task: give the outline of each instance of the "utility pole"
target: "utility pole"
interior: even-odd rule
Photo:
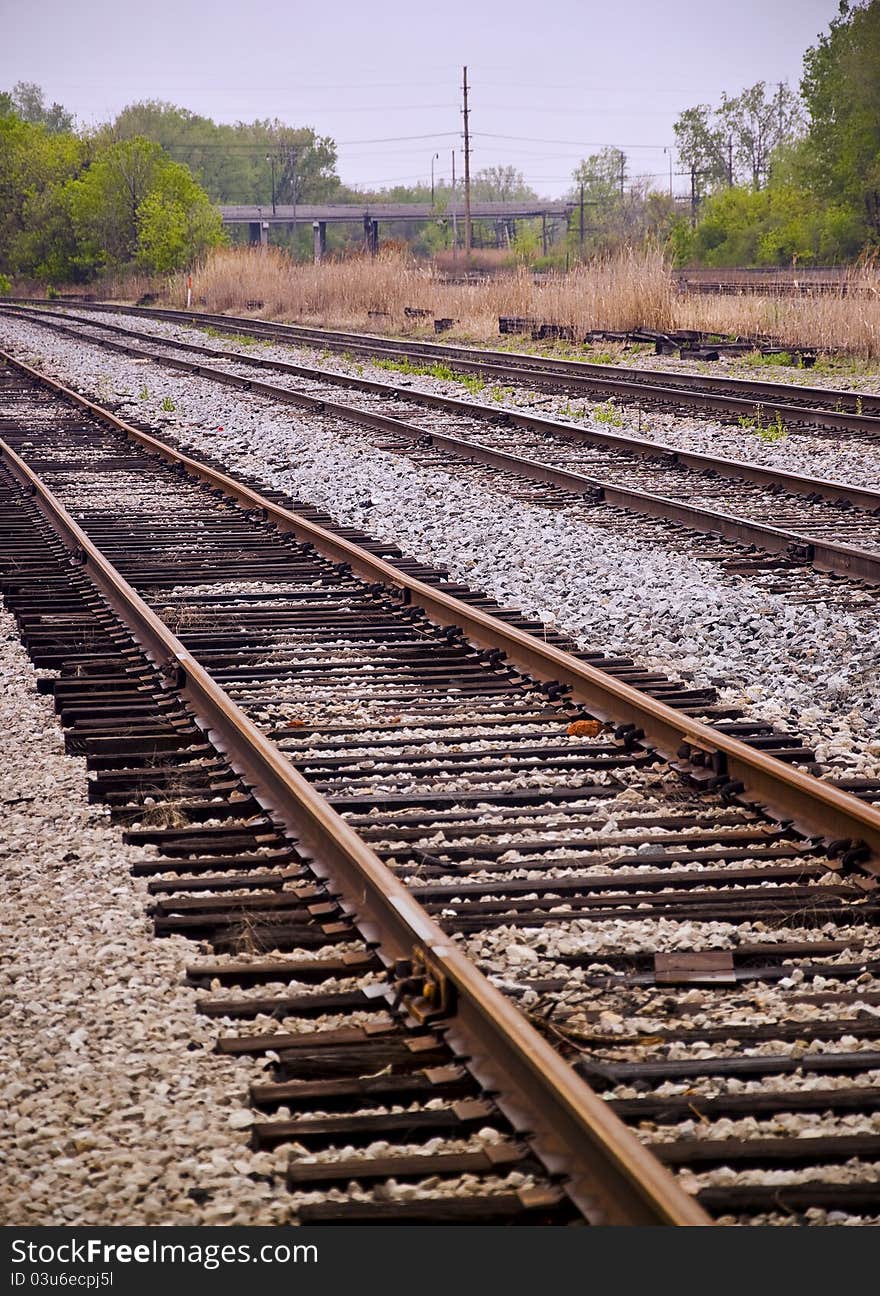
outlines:
[[[580,185],[579,196],[579,244],[581,255],[583,255],[584,239],[585,234],[584,223],[584,184],[582,181]]]
[[[778,142],[782,141],[783,127],[783,82],[777,82],[778,92],[778,128],[779,138]]]
[[[626,155],[620,150],[620,175],[619,179],[620,193],[621,200],[624,195],[625,167],[626,163]]]
[[[463,67],[463,111],[464,133],[464,177],[465,199],[465,253],[467,261],[470,261],[472,245],[472,233],[470,191],[470,147],[467,66]]]
[[[728,184],[731,188],[734,182],[733,173],[733,138],[731,133],[728,138]]]
[[[697,204],[696,175],[696,167],[693,163],[691,166],[691,214],[692,226],[696,226]]]
[[[289,173],[291,186],[293,211],[292,222],[292,253],[296,260],[297,206],[297,173],[298,149],[294,146],[287,146],[287,159],[284,170]]]
[[[297,152],[295,148],[291,150],[292,172],[293,219],[292,226],[292,242],[294,261],[296,258],[297,218],[296,205],[297,207],[297,163],[298,159]]]
[[[452,192],[452,211],[453,233],[453,259],[455,260],[457,256],[458,230],[457,225],[456,203],[457,199],[455,167],[455,149],[453,148],[451,152],[452,176],[451,182]]]

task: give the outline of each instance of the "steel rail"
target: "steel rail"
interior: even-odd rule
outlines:
[[[302,325],[284,324],[231,315],[151,307],[131,307],[110,303],[76,303],[80,309],[125,314],[137,314],[182,323],[202,322],[246,334],[366,354],[425,358],[455,362],[455,367],[500,381],[543,382],[569,390],[576,387],[663,405],[685,405],[718,413],[780,416],[833,429],[880,436],[880,395],[757,380],[652,371],[541,356],[364,333],[351,333]],[[25,304],[52,307],[52,303],[42,299],[15,299]],[[803,403],[819,400],[819,406]]]
[[[708,764],[715,776],[746,792],[750,801],[761,805],[776,818],[791,822],[806,835],[861,845],[868,850],[864,865],[874,874],[880,873],[880,809],[705,724],[673,709],[608,674],[405,573],[352,542],[276,504],[222,472],[212,469],[147,433],[142,432],[86,398],[0,350],[0,358],[145,447],[248,508],[255,509],[277,527],[310,544],[333,561],[347,563],[358,577],[399,591],[402,601],[421,608],[436,624],[457,628],[478,648],[501,649],[514,667],[535,679],[569,685],[572,698],[601,719],[632,725],[664,756],[681,762],[681,771],[700,778]]]
[[[424,951],[432,971],[436,970],[456,989],[453,1011],[441,1024],[448,1041],[530,1145],[551,1175],[561,1177],[565,1191],[587,1220],[597,1224],[706,1225],[712,1220],[521,1014],[464,955],[381,860],[240,709],[112,565],[44,483],[6,443],[0,439],[1,458],[33,498],[77,563],[186,703],[215,746],[224,753],[264,809],[312,854],[311,868],[343,893],[344,906],[367,942],[377,942],[388,965]]]
[[[519,474],[527,479],[561,487],[591,500],[683,526],[702,533],[717,534],[738,544],[758,546],[766,552],[793,556],[819,569],[880,585],[880,554],[813,536],[807,531],[789,531],[644,490],[617,485],[614,481],[559,468],[439,432],[430,432],[398,419],[229,373],[105,338],[95,338],[96,345],[246,391],[269,396],[275,400],[419,442],[430,443],[459,458]],[[510,415],[523,427],[553,433],[564,427],[548,419]],[[476,411],[497,416],[497,411],[463,402],[444,400],[445,409],[454,405],[460,414]],[[237,363],[239,358],[192,345],[169,342],[169,346],[211,354]],[[864,505],[880,509],[880,493],[854,490]],[[54,321],[37,322],[81,338],[78,332]],[[810,479],[797,479],[818,488]],[[243,361],[260,362],[254,356]],[[766,476],[778,483],[771,471]],[[399,390],[388,386],[388,394]]]
[[[0,311],[28,318],[76,338],[83,335],[59,322],[59,318],[74,320],[143,341],[252,367],[287,373],[353,390],[362,390],[394,400],[406,400],[411,403],[529,431],[535,431],[616,450],[655,460],[661,456],[668,463],[769,487],[781,485],[790,494],[816,495],[833,502],[846,501],[868,511],[880,509],[880,491],[822,478],[814,478],[726,457],[706,454],[661,441],[589,427],[576,427],[547,417],[525,413],[520,410],[401,387],[394,384],[300,364],[244,354],[220,351],[211,347],[104,322],[94,322],[65,309],[64,315],[37,308],[16,308],[11,311],[0,304]]]

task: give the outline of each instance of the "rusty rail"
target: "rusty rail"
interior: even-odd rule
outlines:
[[[761,380],[652,371],[552,357],[365,333],[352,333],[309,326],[277,323],[248,317],[151,307],[132,307],[109,303],[79,302],[78,309],[158,318],[185,324],[205,324],[253,336],[364,354],[447,361],[462,371],[477,373],[496,381],[541,382],[565,390],[581,389],[661,405],[680,405],[711,412],[734,415],[762,413],[772,418],[776,413],[830,429],[880,436],[880,396]],[[52,307],[43,299],[17,299],[23,304]]]
[[[76,337],[82,335],[60,323],[59,319],[71,319],[135,339],[217,359],[231,360],[243,366],[288,373],[348,389],[361,390],[395,399],[404,398],[429,408],[496,421],[503,417],[505,425],[530,431],[544,432],[649,458],[663,457],[671,462],[700,471],[710,469],[734,480],[746,480],[762,486],[781,486],[791,494],[817,494],[826,499],[837,502],[844,500],[866,510],[880,509],[880,491],[827,479],[810,477],[746,461],[707,454],[664,442],[606,429],[575,426],[513,408],[484,405],[475,401],[399,387],[389,383],[279,360],[268,360],[258,356],[220,351],[214,348],[104,322],[95,323],[66,309],[62,317],[55,311],[28,308],[26,317],[48,324],[49,320],[57,331]],[[25,315],[25,310],[12,313]]]
[[[443,1023],[448,1040],[519,1131],[527,1131],[535,1152],[549,1172],[563,1179],[565,1191],[590,1223],[704,1225],[710,1218],[498,990],[477,970],[373,852],[245,715],[114,568],[48,488],[7,444],[0,440],[0,454],[98,590],[191,709],[195,717],[270,814],[314,854],[312,869],[339,889],[364,939],[377,942],[387,963],[416,957],[455,988],[454,1010]],[[194,471],[195,463],[115,419],[112,415],[18,362],[15,366],[168,459]],[[230,478],[201,470],[197,475],[238,494]],[[313,540],[330,534],[295,519]],[[331,536],[343,552],[355,548]],[[260,498],[240,487],[248,503]],[[401,585],[401,573],[388,570]]]
[[[415,440],[426,440],[454,456],[512,472],[538,482],[554,485],[600,502],[747,545],[754,544],[766,552],[794,556],[821,570],[880,584],[880,554],[810,535],[808,531],[789,531],[718,510],[549,465],[446,434],[430,432],[394,418],[229,373],[169,356],[159,356],[122,342],[94,338],[97,345],[247,391],[267,395],[275,400]],[[661,443],[588,429],[574,428],[551,419],[488,406],[420,392],[406,392],[391,385],[248,356],[228,355],[196,344],[167,341],[168,347],[229,360],[242,365],[290,372],[332,385],[366,390],[391,396],[404,395],[426,406],[485,419],[502,417],[511,426],[611,447],[651,457],[666,456],[670,462],[700,471],[710,468],[733,480],[741,479],[763,486],[778,485],[794,494],[817,494],[831,501],[846,500],[866,510],[880,509],[880,492],[704,455]],[[161,345],[163,340],[152,335],[100,324],[96,325]],[[53,320],[36,319],[36,323],[76,337],[77,331]]]
[[[280,529],[310,543],[334,561],[348,563],[357,576],[398,590],[403,601],[420,607],[436,624],[459,627],[470,641],[481,648],[500,648],[516,668],[539,680],[568,684],[573,698],[601,718],[635,726],[665,757],[681,761],[683,769],[699,776],[707,764],[717,777],[729,780],[729,785],[741,784],[749,798],[782,820],[791,820],[804,834],[867,846],[872,871],[880,874],[880,810],[841,790],[667,706],[597,668],[404,573],[355,544],[279,506],[248,487],[124,422],[107,410],[2,351],[0,358],[167,460],[249,508],[259,510]],[[692,755],[699,757],[699,765],[689,763]]]

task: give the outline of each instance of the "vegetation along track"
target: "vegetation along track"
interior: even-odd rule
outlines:
[[[619,433],[579,427],[519,411],[420,392],[364,378],[255,356],[235,355],[205,346],[62,314],[61,319],[18,309],[29,320],[122,352],[345,419],[387,448],[432,462],[438,457],[459,464],[475,464],[545,486],[543,502],[604,505],[660,519],[873,584],[880,584],[880,491],[683,450]],[[290,374],[298,380],[295,388],[253,379],[253,371]],[[355,403],[332,400],[334,385],[358,393]],[[180,351],[211,357],[211,366],[179,357]],[[386,413],[389,401],[394,403],[393,418]]]
[[[862,801],[795,768],[809,753],[767,743],[767,727],[713,712],[711,700],[567,646],[435,573],[191,460],[72,395],[73,411],[11,364],[4,375],[3,511],[10,533],[2,582],[34,660],[59,672],[51,684],[72,746],[85,751],[96,774],[91,793],[110,802],[134,841],[153,843],[157,927],[211,942],[218,957],[194,966],[193,978],[237,987],[200,1004],[237,1033],[220,1037],[221,1051],[278,1054],[277,1076],[255,1088],[257,1145],[296,1141],[312,1154],[291,1158],[290,1188],[342,1187],[341,1200],[304,1203],[301,1219],[680,1222],[778,1220],[880,1216],[875,878],[880,852],[878,790],[864,787]],[[290,992],[290,960],[300,960],[296,984],[386,968],[378,991]],[[408,1204],[372,1196],[375,1181],[430,1177],[424,1194]],[[352,1014],[352,1025],[313,1035],[303,1019],[334,1009]],[[394,1145],[381,1159],[338,1152],[381,1136]],[[474,1128],[495,1127],[501,1138],[475,1147]],[[309,957],[335,941],[350,959]],[[476,1176],[461,1197],[451,1191],[464,1169]],[[449,1142],[425,1152],[426,1133]],[[408,1014],[394,1017],[384,989]]]

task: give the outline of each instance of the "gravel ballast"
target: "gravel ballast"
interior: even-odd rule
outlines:
[[[427,518],[431,531],[442,526],[444,540],[453,548],[458,541],[458,548],[461,553],[462,536],[471,528],[468,555],[472,559],[478,536],[482,536],[482,543],[491,550],[490,557],[495,558],[502,552],[502,541],[509,559],[511,553],[527,555],[521,561],[508,568],[508,575],[512,569],[517,579],[522,579],[533,595],[536,590],[537,571],[544,577],[551,596],[544,605],[546,620],[563,624],[561,607],[565,615],[573,614],[585,606],[589,614],[586,624],[589,644],[596,646],[597,625],[606,624],[596,620],[592,602],[591,582],[595,583],[598,572],[610,572],[612,562],[618,565],[617,583],[612,592],[628,594],[633,584],[632,572],[628,574],[626,582],[620,579],[621,564],[627,559],[634,565],[638,563],[657,562],[658,556],[664,556],[667,565],[665,570],[670,571],[675,560],[681,568],[686,562],[691,564],[685,575],[686,580],[692,581],[696,572],[705,580],[706,565],[699,564],[688,555],[684,540],[675,544],[675,537],[670,537],[668,543],[655,534],[652,540],[645,529],[636,530],[632,535],[613,534],[610,529],[592,523],[588,513],[582,518],[576,514],[562,516],[544,508],[526,506],[517,502],[512,510],[510,498],[501,488],[497,491],[493,488],[483,496],[472,482],[465,482],[438,469],[419,468],[371,448],[363,455],[358,453],[358,447],[343,426],[336,426],[326,422],[311,428],[293,422],[287,410],[282,413],[263,403],[258,403],[247,397],[232,397],[212,386],[207,389],[201,384],[197,386],[189,380],[175,380],[174,390],[168,395],[167,374],[150,364],[130,364],[128,376],[124,376],[116,369],[114,361],[114,372],[111,378],[117,392],[122,393],[116,398],[126,400],[132,410],[137,410],[142,418],[144,409],[155,410],[156,416],[161,412],[167,415],[175,413],[175,420],[168,420],[181,438],[189,438],[194,434],[186,421],[196,419],[197,400],[190,397],[190,391],[198,391],[203,405],[208,396],[208,390],[212,393],[213,404],[209,408],[209,416],[216,412],[221,400],[233,414],[213,429],[209,425],[198,428],[195,433],[202,437],[213,453],[229,458],[234,452],[242,455],[243,465],[265,477],[272,471],[269,458],[258,461],[259,439],[269,430],[268,442],[270,455],[281,461],[279,472],[282,476],[287,474],[288,457],[301,456],[297,468],[281,483],[292,493],[302,496],[311,494],[302,488],[302,481],[296,476],[299,471],[312,483],[329,492],[334,489],[343,495],[344,508],[354,511],[356,506],[361,512],[361,525],[371,526],[370,515],[375,509],[383,527],[404,526],[400,510],[405,504],[408,508],[411,526],[418,517],[414,511],[412,499],[406,492],[415,492],[418,503],[426,499],[436,506],[436,511]],[[688,931],[688,923],[662,924],[646,923],[643,931],[641,922],[624,925],[616,923],[599,924],[578,919],[568,925],[567,932],[552,933],[548,939],[536,933],[512,927],[508,932],[498,929],[490,935],[483,934],[478,947],[474,941],[474,950],[489,972],[497,977],[509,977],[519,963],[521,971],[527,969],[533,971],[547,961],[552,965],[556,959],[563,959],[567,953],[586,953],[600,961],[608,949],[626,948],[630,942],[637,948],[642,948],[648,940],[652,946],[658,942],[667,949],[687,948],[694,938]],[[88,1012],[83,1016],[75,995],[70,996],[70,1008],[77,1016],[68,1016],[64,1023],[66,1047],[60,1049],[56,1038],[52,1062],[60,1056],[60,1064],[75,1073],[79,1053],[86,1050],[93,1038],[100,1043],[102,1054],[108,1054],[106,1069],[115,1075],[117,1071],[129,1076],[124,1102],[121,1098],[114,1099],[115,1105],[108,1118],[110,1137],[114,1135],[120,1121],[138,1122],[139,1116],[143,1117],[143,1124],[148,1127],[148,1137],[153,1135],[153,1127],[160,1121],[163,1101],[170,1097],[176,1113],[178,1107],[177,1090],[191,1088],[193,1083],[178,1082],[178,1075],[187,1068],[178,1066],[173,1047],[149,1053],[149,1063],[163,1078],[156,1088],[157,1100],[152,1102],[149,1096],[143,1097],[135,1082],[143,1078],[152,1079],[152,1071],[144,1072],[138,1070],[139,1052],[133,1066],[131,1059],[131,1043],[134,1038],[136,1050],[145,1037],[150,1045],[153,1038],[151,1031],[141,1028],[140,1034],[135,1024],[129,1028],[125,1020],[112,1023],[113,1034],[120,1032],[126,1037],[127,1053],[127,1066],[123,1066],[111,1056],[116,1044],[106,1043],[109,1027],[105,1022],[104,1034],[100,1030],[100,1022],[93,1025]],[[283,1210],[290,1210],[290,1200],[279,1208],[273,1219],[271,1213],[275,1206],[274,1195],[277,1189],[283,1157],[275,1160],[270,1157],[263,1160],[243,1152],[241,1161],[227,1157],[225,1164],[217,1164],[223,1161],[223,1146],[211,1142],[215,1132],[211,1126],[204,1141],[206,1147],[215,1149],[216,1155],[206,1162],[204,1149],[200,1146],[199,1153],[204,1159],[194,1167],[199,1175],[214,1169],[219,1181],[216,1187],[204,1188],[202,1180],[197,1178],[198,1188],[194,1199],[200,1208],[206,1204],[205,1192],[216,1194],[216,1200],[210,1203],[215,1208],[222,1193],[228,1193],[228,1200],[220,1202],[220,1214],[205,1222],[263,1222],[262,1218],[254,1221],[252,1208],[243,1216],[246,1202],[250,1208],[253,1200],[250,1182],[265,1183],[267,1190],[256,1205],[256,1210],[269,1212],[269,1222],[284,1218]],[[654,1029],[655,1025],[663,1022],[660,1017],[655,1018],[653,1008],[645,1004],[646,1011],[629,1020],[632,1009],[621,1003],[621,1013],[616,1014],[607,1010],[600,1012],[598,1023],[600,1030],[612,1037],[605,1046],[614,1059],[626,1060],[638,1057],[643,1044],[625,1040],[618,1042],[617,1037],[627,1032],[632,1025],[641,1031]],[[255,1118],[241,1106],[243,1085],[236,1089],[239,1078],[237,1070],[231,1078],[231,1086],[224,1089],[227,1094],[226,1119],[223,1128],[224,1141],[231,1141],[233,1148],[232,1158],[236,1157],[237,1141]],[[769,931],[761,924],[744,922],[734,930],[730,924],[718,923],[713,930],[707,932],[705,923],[700,928],[700,939],[708,935],[710,945],[714,945],[716,938],[720,947],[726,948],[729,942],[745,936],[757,941],[761,941],[761,932],[765,931],[769,941],[786,938],[786,927],[772,924]],[[79,822],[73,824],[73,831],[69,830],[73,811],[67,813],[66,800],[63,796],[56,803],[53,812],[58,818],[65,817],[65,854],[58,868],[69,865],[74,869],[81,856],[81,835]],[[22,1004],[53,1002],[44,988],[46,974],[43,969],[54,962],[55,952],[50,955],[43,948],[40,952],[39,972],[33,971],[31,986],[26,980]],[[120,1000],[127,1005],[126,993],[131,987],[132,977],[127,975],[128,963],[123,963],[124,975],[118,976],[118,966],[114,966],[112,975],[106,988],[98,984],[97,989],[104,992],[94,996],[98,1003],[114,1005]],[[762,579],[745,581],[729,577],[712,570],[708,579],[717,582],[725,597],[730,592],[757,591],[766,597],[773,592]],[[780,605],[806,609],[804,615],[814,615],[818,607],[823,614],[830,613],[839,619],[850,614],[845,605],[845,598],[833,598],[834,588],[831,584],[832,595],[818,605],[792,600],[779,599]],[[119,866],[120,872],[109,879],[114,883],[110,896],[122,896],[120,903],[124,905],[132,893],[139,902],[143,900],[139,887],[129,882],[125,870],[136,854],[129,851]],[[149,1001],[152,984],[149,977],[151,966],[148,960],[141,961],[135,957],[134,965],[137,970],[134,985],[135,1012],[143,1008],[144,1001]],[[155,1209],[155,1203],[150,1200],[151,1192],[138,1190],[143,1165],[150,1162],[149,1156],[143,1159],[136,1153],[129,1156],[128,1169],[136,1181],[134,1207]],[[109,898],[105,901],[98,888],[94,895],[90,877],[96,868],[96,858],[93,854],[88,861],[89,890],[86,902],[82,907],[86,914],[93,915],[97,910],[102,915],[112,902]],[[26,1122],[28,1118],[27,1105],[32,1095],[25,1090],[12,1090],[8,1096],[18,1105],[18,1120],[14,1127],[14,1134],[24,1136],[23,1143],[26,1148],[30,1129],[19,1129],[22,1110]],[[54,1157],[54,1165],[64,1168],[66,1156],[72,1158],[81,1151],[87,1154],[95,1152],[97,1146],[86,1136],[84,1150],[78,1146],[75,1138],[63,1145]],[[575,995],[570,998],[569,1005],[574,1011],[573,1021],[592,1022],[590,1003],[592,996],[588,995],[579,1003]],[[48,1133],[54,1136],[60,1124],[63,1134],[68,1134],[71,1128],[78,1127],[76,1119],[65,1118],[63,1125],[56,1115],[61,1099],[56,1095],[52,1113],[57,1123],[54,1129],[49,1114],[42,1119],[49,1126]],[[865,754],[844,745],[840,750],[841,759],[846,761],[851,767],[866,770],[870,768],[870,762],[865,759]],[[562,573],[562,580],[573,581],[575,574],[574,563],[580,562],[586,573],[586,583],[572,584],[567,603],[563,597],[566,587],[556,579],[558,568]],[[113,835],[102,812],[85,806],[84,811],[86,822],[85,827],[91,832],[92,825],[89,817],[95,817],[97,828],[103,828],[109,840]],[[708,1177],[694,1175],[686,1185],[693,1190],[701,1185],[723,1184],[725,1172],[709,1172]],[[837,1128],[846,1127],[846,1122],[825,1122],[812,1122],[816,1130],[809,1130],[810,1122],[802,1122],[791,1128],[807,1132],[830,1132]],[[161,1029],[175,1041],[178,1037],[177,1017],[163,1005],[163,1018]],[[28,922],[32,922],[34,913],[40,923],[43,915],[32,901],[29,908],[15,896],[11,907],[18,914],[23,912]],[[712,1030],[711,998],[707,996],[705,1002],[706,1013],[698,1012],[695,1024],[699,1030],[703,1025]],[[588,548],[590,544],[596,549],[603,548],[611,553],[612,559],[603,567],[598,567]],[[130,924],[140,923],[142,937],[146,926],[141,908],[137,908],[132,900],[128,920]],[[672,592],[672,607],[674,612],[680,613],[686,589],[679,585]],[[827,1051],[844,1050],[854,1047],[856,1042],[847,1033]],[[142,385],[142,395],[133,397],[134,393],[128,391],[128,377],[136,373]],[[186,1039],[198,1044],[202,1042],[190,1016],[186,1023]],[[724,1131],[724,1137],[731,1137],[739,1127],[733,1122],[716,1122],[716,1131]],[[152,1189],[162,1176],[171,1177],[177,1168],[176,1164],[154,1175],[147,1188]],[[77,995],[90,1001],[96,978],[92,972],[91,981],[84,989],[77,987]],[[798,576],[798,581],[814,582],[815,590],[821,591],[827,583],[809,573],[805,577]],[[74,959],[61,940],[55,937],[55,946],[68,963],[75,963]],[[631,786],[619,799],[624,805],[639,796],[639,789]],[[243,439],[245,429],[250,443],[246,448],[235,451],[231,441]],[[158,1133],[157,1146],[164,1147],[169,1141],[161,1124]],[[370,489],[370,496],[365,500],[352,492],[363,491],[365,476]],[[770,1052],[776,1045],[772,1042],[756,1046],[756,1053]],[[667,1056],[673,1057],[686,1046],[674,1043]],[[27,1039],[16,1046],[24,1057],[31,1041]],[[874,948],[868,934],[853,930],[853,935],[857,935]],[[109,1079],[105,1082],[113,1090],[127,1083]],[[876,1180],[876,1166],[867,1166],[867,1172],[872,1182]],[[138,977],[147,977],[147,993],[142,993]],[[562,854],[557,861],[562,867],[561,877],[569,860]],[[149,394],[161,376],[161,389],[157,395]],[[515,856],[508,861],[516,872],[521,866]],[[271,1025],[271,1020],[256,1019],[255,1027]],[[771,1177],[762,1175],[753,1182],[777,1182]],[[731,1056],[738,1051],[737,1040],[730,1039]],[[873,1128],[873,1124],[864,1123],[858,1127],[862,1133]],[[414,548],[401,539],[400,531],[395,531],[394,535],[405,547]],[[326,505],[339,515],[339,510],[328,497]],[[155,1191],[160,1210],[163,1204],[160,1196],[161,1184]],[[681,1122],[680,1132],[688,1137],[687,1122]],[[116,916],[111,912],[114,927],[111,939],[116,940]],[[637,570],[638,579],[646,579],[646,569]],[[622,558],[618,547],[623,541],[627,547]],[[727,606],[719,603],[719,615],[726,614]],[[182,942],[184,948],[191,958],[192,946]],[[69,910],[73,902],[66,894],[64,902]],[[126,935],[124,939],[125,956],[128,957],[129,947]],[[805,586],[798,583],[798,595],[803,596]],[[31,1065],[28,1074],[40,1070],[39,1065]],[[21,726],[16,717],[15,723],[6,725],[10,729]],[[659,1142],[674,1141],[674,1136],[669,1140],[661,1133]],[[445,483],[439,499],[436,498],[440,483]],[[184,1040],[182,1015],[179,1039]],[[799,702],[794,712],[803,711],[803,703]],[[827,622],[817,628],[822,632],[827,631]],[[743,662],[735,660],[737,669],[743,669]],[[751,1010],[752,1005],[741,1005],[746,1013]],[[50,889],[44,878],[43,890],[48,893]],[[529,527],[532,535],[531,549],[528,542]],[[246,1074],[250,1075],[253,1066],[248,1063]],[[50,936],[56,935],[50,925],[47,929]],[[485,1135],[481,1130],[476,1137],[480,1141]],[[150,1140],[148,1146],[151,1154],[155,1147]],[[828,674],[827,655],[824,662],[826,676]],[[758,1131],[773,1133],[768,1126]],[[467,1191],[469,1185],[462,1183],[460,1189]],[[493,538],[488,544],[484,538],[490,534]],[[29,885],[33,870],[26,874]],[[570,942],[571,950],[564,947],[564,941]],[[188,1162],[185,1156],[180,1162],[181,1167]],[[574,547],[573,562],[568,550]],[[673,663],[672,669],[679,670],[679,663]],[[728,670],[726,663],[716,669]],[[498,958],[497,967],[493,969],[491,964]],[[39,1033],[42,1048],[42,1037],[45,1033],[42,1029]],[[106,931],[102,923],[101,928],[106,941]],[[36,932],[41,936],[43,931],[40,925]],[[520,954],[519,960],[513,955],[518,949]],[[799,1039],[794,1046],[799,1050],[801,1046]],[[317,445],[317,455],[312,448],[312,443]],[[544,540],[549,533],[549,548]],[[35,702],[40,706],[43,700],[36,698]],[[69,1061],[68,1054],[73,1054],[73,1062]],[[99,1138],[103,1133],[103,1126],[100,1126]],[[857,609],[855,614],[862,615],[861,609]],[[92,966],[97,962],[93,953]],[[814,1020],[820,1019],[820,1014],[815,1014]],[[130,1191],[125,1201],[132,1199]],[[486,880],[491,881],[491,876],[487,873]],[[177,407],[173,410],[169,409],[170,404]],[[321,473],[330,473],[329,479]],[[133,1222],[151,1222],[137,1219]],[[365,700],[369,701],[369,688]],[[105,1017],[110,1015],[104,1007]],[[490,562],[487,570],[493,571]],[[191,1052],[196,1056],[198,1048]],[[226,1183],[228,1175],[231,1187]],[[705,1138],[712,1137],[707,1131]],[[629,799],[624,804],[624,795]],[[694,1002],[695,1007],[704,1007]],[[87,1062],[93,1061],[90,1054]],[[713,651],[718,652],[717,643]],[[41,1060],[37,1053],[36,1062]],[[537,547],[537,561],[534,555]],[[170,597],[175,591],[168,591]],[[631,643],[628,650],[634,650]],[[10,798],[15,804],[17,798]],[[208,1059],[209,1065],[215,1059]],[[496,530],[486,530],[487,526]],[[768,631],[767,642],[771,638]],[[47,818],[44,814],[40,822]],[[144,1044],[143,1053],[148,1048]],[[74,1109],[74,1117],[79,1110]],[[115,858],[121,858],[122,852]]]
[[[600,430],[620,432],[686,450],[729,458],[783,471],[876,489],[880,478],[880,442],[865,435],[791,429],[782,434],[772,425],[759,427],[747,418],[742,426],[736,421],[653,409],[640,411],[636,406],[529,389],[521,386],[487,384],[473,395],[477,402],[536,412],[542,416]],[[425,374],[403,373],[360,357],[301,346],[241,340],[162,320],[89,311],[90,321],[156,334],[157,339],[205,344],[214,350],[310,366],[431,394],[468,399],[470,394],[464,383]],[[633,357],[633,368],[724,377],[729,367],[643,355]],[[738,370],[729,376],[787,383],[814,383],[812,371],[776,369],[771,372]],[[839,383],[840,390],[852,389],[872,393],[871,384]],[[816,386],[838,386],[827,375],[816,375]],[[285,385],[290,379],[281,373],[271,380]]]
[[[363,443],[343,423],[301,415],[260,398],[232,392],[206,380],[175,375],[151,363],[128,360],[15,321],[0,321],[3,343],[104,402],[119,404],[122,415],[165,426],[193,449],[215,454],[234,471],[245,471],[331,512],[341,522],[363,528],[422,560],[448,566],[451,575],[574,635],[584,646],[631,654],[646,667],[690,678],[701,685],[721,683],[720,700],[775,723],[789,723],[815,745],[818,759],[827,766],[869,774],[880,772],[880,647],[876,635],[876,602],[848,586],[812,572],[798,572],[795,596],[774,592],[770,578],[740,578],[689,555],[687,539],[634,520],[629,535],[583,519],[484,490],[436,468],[424,468]]]
[[[374,1186],[340,1185],[321,1191],[289,1191],[284,1180],[290,1159],[312,1163],[418,1153],[476,1151],[503,1138],[491,1125],[461,1139],[432,1138],[421,1144],[376,1142],[311,1151],[289,1138],[272,1151],[252,1152],[246,1144],[255,1123],[292,1118],[283,1105],[268,1117],[247,1106],[249,1086],[273,1058],[239,1060],[212,1052],[217,1035],[326,1030],[378,1020],[358,1013],[300,1018],[255,1016],[247,1021],[198,1017],[196,992],[183,983],[198,947],[183,938],[156,939],[145,915],[147,884],[131,878],[130,867],[150,852],[124,845],[106,810],[87,801],[85,761],[66,755],[50,698],[36,693],[36,676],[17,637],[14,617],[0,609],[0,668],[6,689],[0,705],[0,798],[4,814],[0,900],[0,935],[4,948],[16,951],[0,972],[4,1013],[0,1041],[7,1067],[0,1088],[5,1169],[0,1195],[0,1223],[11,1226],[275,1225],[296,1223],[299,1207],[322,1202],[371,1202],[508,1193],[533,1186],[534,1178],[515,1169],[506,1174],[380,1183]],[[311,992],[295,980],[296,959],[290,958],[291,980],[258,987],[251,994]],[[369,1111],[403,1113],[407,1108],[396,1106]]]
[[[260,1064],[213,1054],[218,1025],[196,1015],[196,992],[184,984],[185,968],[198,949],[184,938],[156,939],[146,915],[147,885],[129,876],[130,865],[148,852],[124,845],[104,808],[87,803],[85,760],[66,755],[50,698],[36,694],[36,679],[9,614],[0,610],[0,656],[5,690],[0,705],[0,795],[3,805],[0,936],[4,948],[2,1046],[5,1070],[0,1089],[6,1160],[0,1192],[0,1220],[7,1225],[277,1224],[290,1221],[291,1204],[283,1184],[287,1152],[253,1154],[246,1145],[252,1114],[246,1106],[249,1083],[261,1075]]]

